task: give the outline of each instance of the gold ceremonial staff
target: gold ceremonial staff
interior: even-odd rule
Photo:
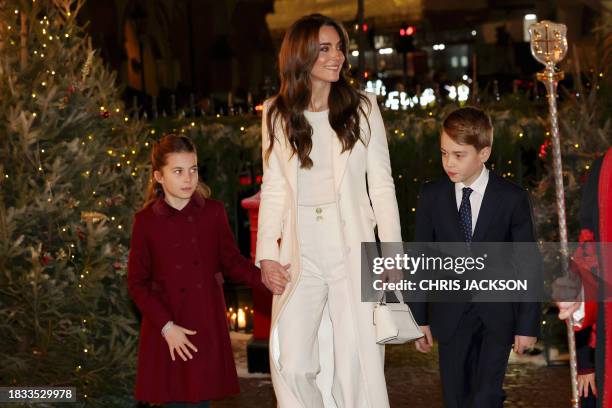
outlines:
[[[545,65],[545,69],[537,74],[537,79],[545,85],[548,99],[552,139],[553,166],[559,227],[562,271],[565,277],[569,275],[568,261],[569,256],[565,201],[563,182],[562,162],[556,98],[558,81],[563,79],[564,75],[563,71],[556,71],[555,65],[565,57],[567,50],[566,26],[548,21],[543,21],[533,24],[529,29],[531,40],[531,53],[536,60]],[[566,320],[568,344],[570,356],[570,369],[572,389],[572,407],[579,408],[580,404],[579,400],[577,376],[577,364],[573,317],[571,316]]]

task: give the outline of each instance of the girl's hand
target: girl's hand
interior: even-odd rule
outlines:
[[[282,294],[288,281],[290,281],[290,275],[288,271],[290,264],[283,266],[278,262],[271,260],[264,260],[260,261],[261,269],[262,282],[273,294],[278,295]]]
[[[592,391],[593,396],[597,397],[597,391],[595,381],[595,373],[589,373],[591,374],[577,375],[578,387],[578,395],[585,397],[585,398],[589,396],[589,386]]]
[[[174,324],[165,332],[164,337],[168,345],[172,361],[175,361],[174,351],[185,361],[188,359],[193,359],[193,357],[189,350],[190,347],[195,353],[199,350],[187,339],[186,335],[193,335],[197,332],[182,327],[178,325]]]

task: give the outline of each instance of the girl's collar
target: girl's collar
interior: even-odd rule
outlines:
[[[192,196],[190,200],[186,206],[182,210],[178,210],[174,208],[167,203],[163,197],[159,197],[152,205],[153,211],[158,215],[169,216],[181,214],[189,214],[193,213],[196,209],[204,207],[206,199],[196,192]]]

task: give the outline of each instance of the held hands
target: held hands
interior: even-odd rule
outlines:
[[[260,262],[261,268],[262,283],[274,294],[279,295],[283,293],[286,285],[290,280],[290,275],[288,271],[291,265],[290,264],[284,265],[284,266],[277,262],[272,260],[263,260]]]
[[[419,326],[420,330],[425,336],[416,340],[415,345],[418,352],[427,353],[431,351],[433,344],[433,340],[430,328],[427,324],[426,326]]]
[[[515,335],[513,350],[516,353],[521,354],[525,351],[534,347],[537,340],[536,337],[527,336]]]
[[[189,350],[190,347],[195,353],[199,350],[187,339],[186,335],[193,335],[197,332],[182,327],[172,323],[172,326],[165,332],[164,337],[168,345],[172,361],[175,361],[174,351],[185,361],[188,359],[193,359],[193,357]]]

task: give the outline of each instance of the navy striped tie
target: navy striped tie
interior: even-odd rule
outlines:
[[[469,198],[473,190],[468,187],[464,187],[463,192],[462,199],[459,210],[460,224],[463,235],[466,242],[472,242],[472,217],[471,206]]]

